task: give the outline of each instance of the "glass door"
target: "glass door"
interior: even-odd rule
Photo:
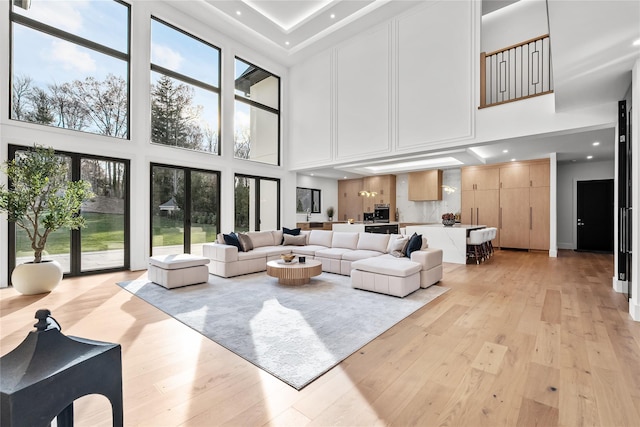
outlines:
[[[202,247],[203,243],[215,241],[219,226],[219,172],[204,171],[188,168],[153,164],[151,168],[151,255],[183,253],[202,255]]]
[[[83,158],[80,162],[80,176],[91,183],[95,197],[81,207],[81,212],[85,219],[86,228],[82,230],[80,237],[82,271],[91,271],[122,267],[126,264],[128,248],[127,190],[128,186],[127,165],[124,161],[108,160],[93,158]]]
[[[71,231],[65,228],[61,228],[49,234],[43,259],[59,261],[65,276],[75,276],[88,273],[129,269],[129,198],[129,160],[116,159],[64,152],[55,152],[64,159],[68,167],[68,180],[84,180],[90,183],[95,196],[82,205],[80,212],[85,219],[85,228]],[[33,252],[25,230],[11,225],[9,229],[9,273],[17,264],[33,261]],[[25,154],[30,149],[23,147],[9,146],[9,158],[14,158]]]
[[[280,214],[279,209],[280,203],[279,180],[270,178],[258,177],[242,175],[236,175],[235,180],[235,217],[234,230],[240,232],[266,230],[277,230],[280,226]]]

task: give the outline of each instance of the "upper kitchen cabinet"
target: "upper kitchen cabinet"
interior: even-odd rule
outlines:
[[[535,160],[519,162],[507,163],[500,167],[500,188],[518,188],[541,187],[549,187],[550,183],[550,164],[548,159]]]
[[[408,198],[412,201],[427,201],[442,200],[442,182],[443,174],[442,170],[426,170],[428,171],[410,172],[408,175]]]
[[[462,191],[471,190],[495,190],[499,189],[500,181],[500,172],[497,167],[483,166],[473,166],[469,167],[465,167],[461,169],[461,183]]]

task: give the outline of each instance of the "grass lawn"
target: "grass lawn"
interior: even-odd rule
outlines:
[[[86,228],[81,230],[82,252],[88,252],[103,251],[124,248],[124,215],[100,213],[84,213]],[[164,217],[154,217],[154,246],[160,246],[179,245],[183,243],[183,233],[182,222]],[[48,236],[46,250],[49,254],[62,254],[70,252],[70,232],[66,229],[59,229]],[[216,226],[211,224],[193,224],[192,229],[192,243],[202,243],[214,241],[217,233]],[[16,238],[17,257],[27,256],[32,253],[30,242],[22,229],[17,229]]]

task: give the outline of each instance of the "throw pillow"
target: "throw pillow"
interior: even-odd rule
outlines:
[[[218,233],[216,237],[216,243],[223,244],[225,244],[225,239],[224,241],[223,233]]]
[[[414,233],[409,240],[409,242],[405,251],[406,253],[406,257],[411,257],[411,253],[420,249],[422,245],[422,235],[418,235],[418,234],[414,232]]]
[[[391,242],[390,245],[389,249],[390,249],[389,253],[397,252],[401,252],[403,257],[406,249],[406,247],[409,241],[409,236],[401,236]]]
[[[240,243],[237,236],[234,232],[232,232],[228,234],[223,234],[223,239],[224,237],[225,244],[235,246],[241,251],[242,249],[240,245]]]
[[[251,239],[247,234],[243,233],[239,233],[237,236],[240,244],[240,248],[243,252],[247,252],[253,249],[253,245]]]
[[[283,234],[284,245],[304,246],[306,242],[306,236],[302,235],[298,235],[294,236],[295,235]]]
[[[283,238],[281,244],[285,244],[284,241],[284,235],[289,235],[296,236],[300,235],[300,233],[301,229],[299,228],[290,229],[285,227],[284,226],[282,230],[283,234]]]

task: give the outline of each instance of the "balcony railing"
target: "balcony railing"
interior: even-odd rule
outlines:
[[[548,34],[489,53],[482,52],[480,58],[480,108],[497,105],[546,94],[553,92],[553,84],[549,38]]]

